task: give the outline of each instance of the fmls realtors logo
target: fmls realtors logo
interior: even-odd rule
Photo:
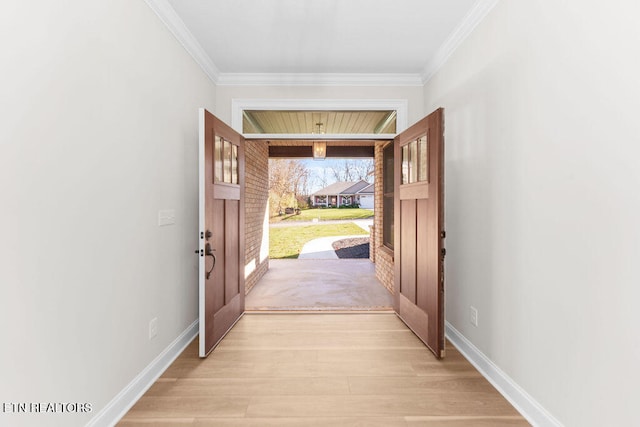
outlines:
[[[92,411],[92,403],[64,403],[56,402],[36,403],[18,402],[20,403],[12,402],[4,402],[2,405],[2,412],[7,413],[84,413]]]

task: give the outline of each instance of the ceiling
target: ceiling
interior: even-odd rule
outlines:
[[[421,86],[442,66],[449,56],[499,0],[145,0],[213,82],[219,85],[351,85],[358,86],[398,85]],[[376,135],[397,133],[395,115],[388,111],[257,111],[244,111],[242,133],[258,135],[312,134],[319,133],[315,123],[322,123],[321,133],[328,135]],[[340,146],[332,147],[334,155],[357,155]],[[270,149],[287,151],[294,148],[274,145]],[[297,149],[309,151],[309,147],[302,145]]]
[[[192,37],[197,43],[182,41],[184,45],[201,47],[201,57],[196,61],[209,63],[218,75],[245,73],[272,74],[291,74],[306,73],[321,74],[344,73],[385,74],[412,74],[425,76],[436,60],[443,55],[443,48],[453,43],[479,21],[478,17],[492,0],[197,0],[146,0],[157,13],[164,7],[164,22],[179,29],[171,29],[178,38]],[[167,23],[166,14],[172,14],[173,24]]]
[[[396,134],[396,111],[284,111],[262,110],[244,110],[242,134],[316,134],[320,135],[351,134]]]

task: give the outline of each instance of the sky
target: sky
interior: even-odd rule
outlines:
[[[305,165],[310,172],[311,178],[309,185],[309,189],[310,193],[317,191],[326,186],[336,182],[332,169],[334,167],[339,168],[344,159],[327,159],[323,160],[303,159],[299,160]],[[366,161],[370,162],[372,159],[348,159],[351,161],[366,162]],[[373,182],[371,176],[369,182]],[[323,186],[323,181],[327,183]]]

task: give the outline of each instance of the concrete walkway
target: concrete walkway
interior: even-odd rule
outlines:
[[[309,311],[354,311],[393,310],[393,295],[375,278],[375,265],[366,259],[299,259],[295,260],[285,259],[269,260],[269,270],[247,296],[245,302],[247,311],[294,311],[298,310]]]
[[[370,228],[373,224],[373,219],[364,219],[362,220],[353,220],[352,222],[360,227],[368,233],[370,232]]]
[[[298,259],[339,259],[332,245],[336,241],[351,238],[358,238],[369,237],[366,235],[348,235],[346,236],[333,236],[314,239],[306,243],[301,250]]]
[[[367,237],[367,235],[347,235],[343,236],[336,236],[324,237],[312,240],[306,243],[301,250],[298,259],[339,259],[332,246],[335,241],[351,238],[358,238]],[[368,232],[370,231],[369,226],[373,224],[373,219],[366,219],[364,220],[353,220],[347,222],[352,222],[364,230]]]
[[[283,311],[302,310],[320,311],[345,310],[352,311],[393,310],[393,295],[375,278],[375,265],[367,259],[339,259],[332,246],[334,242],[343,239],[369,237],[365,234],[325,237],[312,240],[304,245],[297,260],[281,259],[273,259],[269,261],[269,270],[265,275],[248,294],[245,301],[246,309],[250,311]],[[327,221],[323,223],[352,222],[369,232],[374,219],[363,220]]]

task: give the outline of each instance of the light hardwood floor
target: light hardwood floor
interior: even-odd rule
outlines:
[[[394,314],[246,314],[205,360],[197,357],[197,339],[192,343],[124,417],[118,426],[373,426],[529,426],[526,421],[475,369],[454,347],[447,343],[445,360],[439,362]]]

